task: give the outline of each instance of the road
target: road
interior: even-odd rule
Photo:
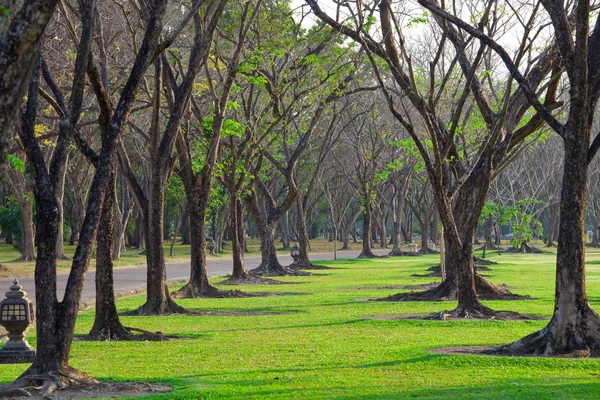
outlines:
[[[120,268],[114,271],[115,293],[119,296],[145,291],[147,268],[144,266]],[[188,280],[190,272],[190,262],[167,264],[167,278],[170,283]],[[232,267],[232,258],[208,258],[208,270],[209,276],[219,276],[231,273]],[[95,297],[95,272],[90,270],[87,274],[81,300],[81,307],[84,308],[93,304]],[[28,298],[35,302],[35,287],[33,278],[23,278],[18,281],[27,293]],[[67,274],[60,274],[57,278],[57,290],[59,299],[62,299],[68,276]],[[259,256],[249,256],[244,259],[246,269],[250,270],[258,266],[261,260]],[[3,293],[9,290],[12,283],[12,278],[0,278],[0,299],[4,298]],[[311,260],[333,260],[333,252],[327,253],[310,253]],[[353,258],[359,255],[359,251],[338,251],[338,258]],[[279,256],[279,260],[282,265],[289,265],[292,261],[290,255]],[[380,255],[387,254],[390,250],[374,251]]]

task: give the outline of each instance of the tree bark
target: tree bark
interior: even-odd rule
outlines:
[[[115,301],[113,273],[113,252],[115,209],[115,176],[114,165],[109,177],[97,235],[96,269],[95,280],[96,293],[95,318],[93,326],[87,337],[93,340],[116,340],[129,339],[131,335],[127,329],[122,325],[117,312]]]
[[[372,208],[372,204],[368,201],[366,201],[363,207],[363,223],[362,246],[362,250],[358,257],[359,258],[374,258],[378,257],[371,251],[370,243],[371,245],[371,230]]]

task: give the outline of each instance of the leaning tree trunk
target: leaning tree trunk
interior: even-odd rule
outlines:
[[[571,353],[576,356],[589,356],[592,348],[597,349],[600,345],[600,318],[589,305],[585,284],[585,249],[583,240],[585,207],[585,196],[587,173],[587,155],[589,143],[589,132],[585,136],[588,140],[584,140],[581,133],[576,134],[574,127],[570,127],[572,131],[564,141],[565,154],[563,168],[563,180],[561,194],[559,232],[556,274],[555,304],[553,317],[545,328],[529,335],[520,340],[505,347],[506,351],[517,354],[551,355]]]
[[[93,326],[87,337],[92,340],[114,340],[127,339],[131,336],[128,330],[122,325],[117,312],[115,301],[113,273],[113,257],[112,257],[114,234],[115,210],[115,175],[114,168],[109,177],[96,240],[97,244],[96,271],[95,277],[96,291],[96,296],[95,319]]]
[[[378,257],[371,251],[370,243],[371,245],[371,230],[372,210],[372,206],[370,202],[366,200],[363,210],[363,237],[362,250],[358,257],[359,258],[374,258]]]

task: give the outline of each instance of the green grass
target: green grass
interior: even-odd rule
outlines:
[[[123,317],[124,324],[194,339],[164,342],[74,342],[70,364],[102,380],[156,382],[173,386],[174,392],[148,397],[159,399],[285,399],[308,398],[335,399],[396,399],[409,398],[446,399],[547,399],[551,398],[600,399],[600,360],[435,355],[430,349],[448,346],[506,344],[543,327],[546,321],[413,321],[369,320],[362,317],[374,315],[435,312],[453,308],[455,303],[398,303],[368,302],[363,299],[393,295],[397,290],[363,290],[356,287],[418,284],[432,282],[433,278],[410,277],[437,262],[438,256],[322,262],[336,269],[319,271],[323,276],[287,277],[281,280],[302,283],[294,285],[256,286],[241,288],[249,292],[277,294],[261,298],[179,300],[180,304],[190,309],[236,311],[243,314],[238,316],[217,316]],[[490,301],[485,304],[494,308],[550,317],[553,307],[555,255],[494,255],[488,257],[501,263],[485,274],[496,284],[505,283],[516,293],[530,295],[535,299],[527,301]],[[591,303],[600,310],[600,254],[590,251],[587,282]],[[0,383],[14,380],[27,365],[7,365],[0,368]],[[91,310],[81,313],[76,329],[78,335],[86,334],[94,321]],[[134,309],[145,300],[141,295],[119,300],[118,307],[123,311]],[[280,313],[269,315],[242,315],[255,311]],[[33,331],[29,342],[36,345]]]

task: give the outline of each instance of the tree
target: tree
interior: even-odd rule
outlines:
[[[555,39],[569,85],[570,106],[565,120],[562,124],[550,112],[547,105],[541,103],[530,83],[524,78],[503,47],[480,30],[435,6],[428,5],[429,9],[492,48],[499,55],[513,77],[518,83],[530,103],[544,120],[563,140],[564,149],[563,178],[561,194],[559,236],[558,242],[554,314],[547,326],[502,349],[512,354],[538,354],[547,355],[571,353],[576,356],[588,356],[600,343],[600,317],[589,305],[585,285],[585,249],[583,240],[588,164],[592,161],[600,147],[600,134],[592,140],[592,124],[600,92],[597,88],[600,84],[600,19],[596,19],[594,29],[590,29],[592,21],[590,2],[584,0],[567,6],[556,0],[542,0],[541,4],[550,17]]]
[[[38,47],[46,27],[53,13],[58,0],[11,0],[2,4],[2,9],[0,13],[0,167],[4,164],[11,143],[15,117],[27,88],[31,76]]]
[[[502,87],[491,91],[493,102],[484,91],[482,80],[477,72],[490,50],[484,45],[465,51],[474,42],[465,40],[456,29],[434,14],[439,28],[434,39],[437,47],[431,51],[433,61],[414,71],[412,54],[390,2],[385,0],[379,3],[379,24],[384,43],[377,41],[369,31],[373,27],[375,7],[371,6],[349,11],[347,15],[354,15],[351,25],[344,24],[324,13],[315,0],[306,0],[316,15],[335,29],[359,43],[366,50],[391,112],[413,140],[422,158],[431,185],[447,243],[446,250],[447,279],[440,286],[418,295],[413,299],[435,299],[457,295],[458,307],[450,313],[456,317],[494,315],[494,311],[482,305],[477,294],[490,293],[500,297],[502,290],[475,274],[473,262],[473,244],[480,213],[484,206],[491,181],[500,167],[510,160],[510,151],[541,126],[543,119],[539,116],[532,117],[528,114],[529,104],[523,90],[512,90],[512,80],[491,83]],[[556,58],[552,51],[547,51],[534,61],[523,59],[529,47],[524,40],[517,49],[515,59],[527,72],[526,79],[531,87],[538,88],[551,72]],[[499,28],[502,15],[490,1],[477,23],[493,33]],[[546,103],[549,108],[556,107],[555,101],[556,83],[551,80],[546,90]],[[521,19],[526,38],[535,28],[535,10],[526,21]],[[440,100],[445,92],[453,95],[445,100],[451,107],[440,107]],[[452,79],[455,65],[462,74],[458,80]],[[453,54],[444,49],[447,43],[452,46]],[[422,1],[429,8],[433,6],[428,2]],[[482,74],[484,79],[491,74]]]
[[[74,256],[66,290],[62,301],[58,302],[56,290],[56,240],[59,230],[56,195],[58,171],[65,168],[66,156],[71,138],[81,115],[81,107],[86,71],[90,64],[91,42],[96,6],[94,0],[89,0],[80,7],[82,27],[75,64],[69,108],[65,108],[56,148],[47,166],[34,133],[40,67],[36,68],[30,85],[23,128],[20,134],[32,171],[38,223],[37,228],[38,255],[35,270],[36,285],[37,351],[32,365],[12,384],[1,389],[10,392],[18,388],[31,386],[42,387],[42,395],[46,396],[60,386],[69,385],[72,381],[92,380],[89,376],[70,367],[69,360],[74,328],[86,271],[88,266],[96,233],[106,185],[109,177],[115,147],[126,120],[133,107],[136,92],[145,71],[162,47],[168,47],[173,38],[159,41],[162,30],[162,19],[166,9],[166,1],[156,1],[149,10],[147,27],[135,61],[115,112],[108,124],[102,140],[102,148],[96,160],[96,173],[90,188],[90,193],[79,243]],[[56,97],[60,98],[60,92],[55,92]]]

